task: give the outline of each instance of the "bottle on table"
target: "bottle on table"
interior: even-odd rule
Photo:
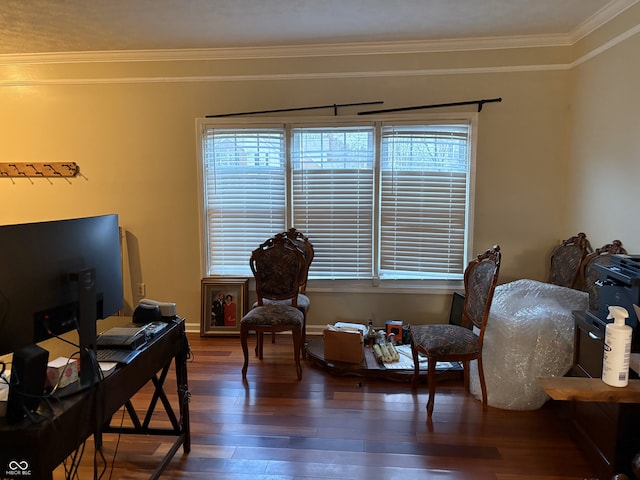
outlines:
[[[376,342],[376,334],[375,330],[373,326],[373,320],[369,318],[368,322],[368,326],[365,337],[364,342],[366,347],[373,347],[373,346]]]

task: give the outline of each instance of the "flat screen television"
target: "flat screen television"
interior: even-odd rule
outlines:
[[[80,345],[95,347],[96,321],[118,313],[123,307],[122,265],[118,216],[113,214],[99,216],[42,222],[0,226],[0,354],[5,354],[50,337],[75,329],[79,329]]]

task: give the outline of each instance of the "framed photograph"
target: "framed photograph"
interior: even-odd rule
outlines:
[[[208,277],[201,280],[201,336],[210,336],[230,334],[238,334],[240,329],[240,321],[247,310],[248,286],[249,278],[225,277]]]

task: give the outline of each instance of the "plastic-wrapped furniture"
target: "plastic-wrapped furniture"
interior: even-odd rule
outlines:
[[[411,347],[414,363],[413,387],[417,387],[420,370],[418,354],[426,355],[428,360],[428,378],[429,398],[427,404],[427,413],[429,419],[432,415],[434,406],[436,379],[436,365],[437,361],[463,362],[465,386],[469,388],[469,365],[471,360],[477,360],[484,409],[487,405],[487,394],[482,374],[483,350],[483,339],[494,291],[497,283],[501,258],[500,247],[496,245],[491,249],[487,250],[469,263],[464,272],[465,295],[462,316],[462,326],[449,324],[432,324],[411,326]]]
[[[588,296],[586,292],[532,280],[523,279],[497,286],[495,291],[484,339],[483,358],[484,377],[488,394],[488,405],[499,408],[513,410],[530,410],[540,408],[549,398],[537,381],[537,377],[563,376],[570,370],[573,361],[574,341],[574,321],[571,312],[575,310],[587,310]],[[472,366],[471,373],[470,390],[478,399],[481,394],[481,387],[476,368]]]

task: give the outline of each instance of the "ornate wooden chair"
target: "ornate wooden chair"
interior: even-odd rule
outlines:
[[[265,332],[292,331],[294,355],[298,379],[302,377],[302,367],[300,361],[300,355],[302,347],[302,330],[304,322],[304,316],[301,310],[297,308],[297,298],[305,261],[302,252],[284,236],[277,236],[269,239],[252,252],[250,264],[255,279],[257,300],[256,306],[248,311],[240,323],[240,339],[244,357],[242,375],[245,380],[248,366],[248,349],[247,342],[249,331],[255,331],[258,338],[256,345],[256,355],[261,361],[263,357],[263,336]]]
[[[612,254],[627,254],[626,250],[619,239],[614,241],[599,248],[585,257],[580,267],[580,289],[589,294],[589,310],[598,310],[599,306],[599,288],[597,281],[599,278],[599,273],[594,267],[597,265],[609,266]]]
[[[585,257],[589,252],[589,243],[584,233],[580,233],[571,237],[555,247],[552,251],[550,257],[550,272],[548,282],[555,285],[571,288],[579,288],[580,276],[580,266]]]
[[[436,382],[436,365],[438,361],[462,362],[464,369],[464,385],[469,391],[469,364],[471,360],[477,360],[479,377],[482,393],[483,410],[487,408],[487,396],[482,361],[482,349],[485,329],[495,288],[497,283],[501,259],[500,247],[496,245],[470,262],[464,271],[464,281],[465,295],[462,314],[462,326],[450,324],[426,325],[411,326],[411,346],[414,364],[413,387],[417,386],[420,372],[419,361],[419,354],[426,355],[428,362],[428,379],[429,397],[427,405],[428,419],[433,414]]]
[[[301,295],[305,296],[307,284],[309,268],[314,258],[315,253],[313,245],[306,236],[295,228],[290,228],[285,232],[284,232],[279,235],[286,235],[290,240],[294,242],[303,253],[305,260],[304,271],[302,277],[299,291]]]
[[[305,356],[304,346],[306,343],[306,334],[307,314],[311,305],[310,299],[306,294],[306,289],[309,269],[314,257],[315,252],[312,244],[306,236],[295,228],[291,228],[284,232],[275,235],[284,237],[295,244],[303,254],[304,258],[304,266],[300,281],[299,292],[297,299],[297,308],[301,310],[304,316],[304,321],[302,335],[303,348],[301,353]],[[275,343],[275,332],[272,335],[272,343]],[[289,304],[291,303],[287,300]]]

